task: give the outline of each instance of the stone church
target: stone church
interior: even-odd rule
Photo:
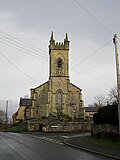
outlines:
[[[64,39],[64,42],[55,42],[54,37],[52,32],[50,40],[49,49],[49,80],[43,84],[35,88],[30,90],[31,91],[32,107],[32,113],[33,118],[38,119],[40,119],[51,116],[57,117],[60,115],[65,115],[71,117],[72,119],[83,118],[84,116],[84,106],[82,98],[82,90],[78,87],[71,83],[69,77],[69,42],[67,33]]]

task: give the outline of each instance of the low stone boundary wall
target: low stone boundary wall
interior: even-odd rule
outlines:
[[[30,121],[29,121],[26,127],[28,131],[39,131],[39,123],[38,122]]]
[[[118,136],[118,126],[116,126],[109,124],[95,124],[97,125],[93,124],[91,128],[91,135],[93,135],[103,137],[114,137]]]
[[[62,123],[55,124],[51,124],[45,125],[42,129],[43,132],[64,132],[79,131],[83,131],[81,132],[87,131],[91,131],[91,124],[87,122],[60,122]]]

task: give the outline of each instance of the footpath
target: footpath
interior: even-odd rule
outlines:
[[[75,148],[83,150],[89,152],[97,154],[111,158],[118,160],[120,160],[120,148],[116,149],[111,148],[103,147],[99,145],[93,144],[89,142],[88,142],[84,139],[81,137],[72,137],[74,138],[69,138],[64,141],[65,144]]]

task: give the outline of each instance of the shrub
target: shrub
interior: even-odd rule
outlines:
[[[63,114],[59,115],[58,114],[58,119],[61,121],[72,121],[72,119],[69,115]]]
[[[107,124],[118,125],[118,106],[116,105],[110,105],[108,106],[101,107],[97,110],[99,111],[93,115],[93,120],[95,124]]]
[[[12,127],[5,130],[7,132],[15,132],[19,133],[26,132],[27,131],[25,127],[24,126],[16,125],[14,126],[12,126]]]

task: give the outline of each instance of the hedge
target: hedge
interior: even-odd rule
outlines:
[[[107,106],[101,107],[97,110],[99,111],[93,115],[93,118],[94,124],[107,124],[118,125],[119,121],[118,123],[118,106],[116,105],[109,105]]]

